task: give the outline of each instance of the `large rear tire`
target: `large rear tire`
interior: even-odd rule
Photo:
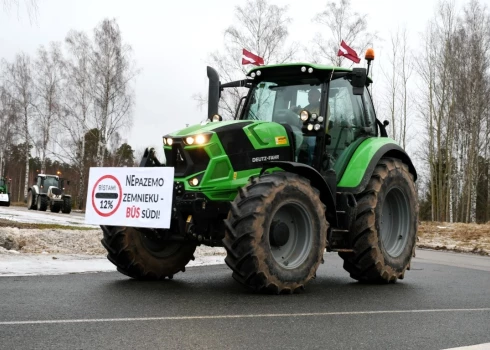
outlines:
[[[139,231],[134,227],[101,226],[103,233],[103,238],[101,242],[108,252],[107,258],[116,266],[119,272],[135,279],[144,280],[161,280],[167,277],[171,279],[176,273],[185,271],[185,267],[190,260],[194,260],[194,253],[197,245],[174,243],[163,244],[152,239],[143,232]]]
[[[358,206],[356,218],[352,226],[354,253],[338,253],[344,260],[344,269],[349,272],[351,277],[361,282],[374,283],[392,283],[404,278],[404,274],[410,266],[411,259],[415,251],[418,222],[418,201],[413,176],[409,171],[408,166],[397,159],[389,158],[382,158],[378,163],[366,188],[363,192],[357,195]]]
[[[239,194],[232,203],[230,213],[225,221],[226,227],[223,243],[227,252],[226,263],[232,270],[234,279],[256,292],[278,293],[291,293],[301,291],[310,280],[315,277],[318,266],[322,263],[327,241],[326,237],[328,226],[325,216],[325,207],[320,200],[318,190],[310,186],[307,180],[295,174],[282,172],[265,175],[254,179],[245,187],[239,190]]]
[[[36,209],[35,196],[35,195],[31,189],[28,193],[27,200],[27,206],[28,210],[32,210]]]

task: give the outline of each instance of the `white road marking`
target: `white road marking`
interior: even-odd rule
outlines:
[[[451,348],[443,349],[444,350],[486,350],[490,349],[490,343],[485,343],[483,344],[478,344],[470,346],[459,347],[455,348]]]
[[[472,309],[449,309],[405,310],[366,311],[338,312],[310,313],[271,314],[258,314],[220,315],[183,316],[153,317],[125,318],[86,319],[45,320],[17,321],[8,321],[0,322],[0,325],[22,325],[45,324],[89,323],[106,322],[130,322],[153,321],[188,320],[226,319],[255,318],[290,317],[304,317],[349,315],[392,314],[415,313],[459,312],[481,312],[490,311],[490,308],[476,308]]]

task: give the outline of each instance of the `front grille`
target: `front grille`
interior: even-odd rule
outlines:
[[[164,151],[168,166],[174,167],[176,177],[184,177],[198,172],[203,171],[207,168],[210,159],[204,148],[196,148],[189,150],[185,150],[182,143],[174,140],[174,142],[171,149],[165,149]]]
[[[58,188],[52,188],[51,190],[52,194],[57,195],[61,195],[62,193],[62,191]]]

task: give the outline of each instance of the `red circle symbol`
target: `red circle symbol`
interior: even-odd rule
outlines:
[[[122,201],[122,188],[120,183],[117,178],[111,175],[104,175],[96,182],[93,188],[92,195],[92,205],[97,214],[101,216],[106,217],[110,216],[116,212],[120,205]],[[97,187],[97,186],[101,181],[106,179],[110,179],[114,181],[117,185],[119,192],[117,203],[111,211],[106,213],[101,212],[97,207],[95,203],[95,191]]]

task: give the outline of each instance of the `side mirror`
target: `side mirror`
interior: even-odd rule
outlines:
[[[366,84],[367,76],[367,72],[365,68],[353,68],[353,70],[351,76],[351,84],[353,87],[353,94],[356,95],[363,95]]]

